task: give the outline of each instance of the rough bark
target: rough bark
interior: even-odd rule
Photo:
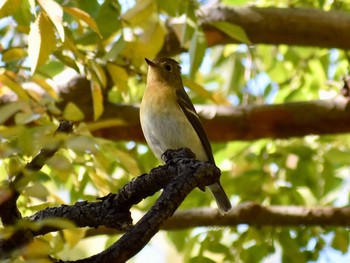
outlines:
[[[266,8],[252,7],[230,7],[222,5],[216,5],[212,6],[204,6],[199,13],[201,23],[203,27],[207,42],[208,47],[230,43],[239,43],[239,41],[230,37],[211,25],[212,22],[223,21],[242,27],[246,33],[252,44],[269,44],[278,45],[280,44],[332,48],[349,49],[350,47],[350,15],[348,12],[335,10],[325,11],[319,9],[307,8],[278,8],[270,7]],[[185,50],[180,46],[180,42],[176,34],[176,25],[179,25],[179,19],[175,21],[170,20],[168,26],[169,32],[159,56],[164,56],[175,55]]]
[[[196,106],[204,127],[211,142],[224,142],[236,140],[254,140],[264,138],[287,138],[299,136],[304,136],[313,134],[318,135],[345,133],[350,132],[350,103],[348,99],[340,96],[334,99],[302,102],[298,102],[270,105],[256,105],[232,107],[226,106],[217,106],[213,105],[209,106]],[[106,124],[121,123],[121,124],[108,127],[95,126],[99,128],[93,131],[94,135],[118,141],[121,140],[144,141],[139,121],[139,109],[137,106],[125,105],[109,105],[105,113],[102,117],[101,121],[107,121]]]

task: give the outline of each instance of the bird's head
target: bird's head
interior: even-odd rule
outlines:
[[[154,60],[150,60],[146,58],[145,59],[145,60],[149,67],[147,77],[147,83],[151,83],[155,81],[160,82],[164,82],[173,87],[178,88],[183,88],[183,85],[181,75],[181,68],[178,63],[178,62],[173,59],[169,58],[158,58]]]

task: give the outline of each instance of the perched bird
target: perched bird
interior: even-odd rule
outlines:
[[[175,150],[183,147],[187,147],[196,155],[196,159],[204,161],[208,161],[215,164],[210,143],[202,126],[196,111],[191,101],[184,88],[181,76],[181,68],[177,62],[170,58],[160,58],[155,60],[145,59],[148,65],[147,84],[145,92],[142,99],[140,110],[140,117],[141,125],[144,135],[149,146],[157,158],[161,160],[161,156],[166,150],[171,149]],[[219,181],[209,186],[217,203],[220,213],[223,214],[231,209],[231,204]]]

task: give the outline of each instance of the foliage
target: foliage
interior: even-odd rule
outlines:
[[[339,93],[341,78],[348,73],[348,54],[342,50],[309,47],[233,44],[208,48],[199,20],[201,1],[173,1],[151,0],[126,1],[108,0],[104,1],[4,0],[0,5],[1,45],[0,94],[4,102],[8,98],[13,101],[0,106],[0,180],[4,181],[12,177],[45,146],[50,146],[58,140],[65,140],[64,147],[49,161],[41,171],[30,176],[23,186],[18,205],[24,216],[49,206],[88,200],[114,192],[130,179],[147,171],[159,164],[145,145],[135,142],[114,142],[94,136],[89,128],[90,121],[82,121],[85,115],[73,101],[60,108],[60,89],[70,76],[80,74],[86,76],[92,85],[85,90],[91,94],[94,120],[98,123],[106,102],[121,103],[137,103],[141,100],[145,80],[146,66],[142,58],[154,58],[163,46],[167,29],[166,20],[170,18],[185,18],[176,28],[182,46],[189,50],[176,58],[182,62],[185,82],[194,103],[232,105],[244,105],[314,100],[334,97]],[[350,139],[348,135],[336,136],[310,136],[285,140],[264,139],[253,142],[231,142],[213,145],[216,161],[222,172],[222,182],[235,205],[245,201],[254,201],[268,205],[338,206],[347,205],[349,201],[349,165]],[[349,236],[347,230],[317,227],[282,228],[238,226],[230,229],[198,229],[168,233],[168,237],[186,262],[260,262],[275,253],[283,262],[303,262],[316,261],[325,254],[336,250],[343,254],[349,251]],[[84,231],[66,230],[63,235],[52,233],[38,239],[25,250],[18,251],[17,260],[41,258],[47,254],[64,256],[64,241],[73,248],[84,236]],[[338,8],[346,10],[346,1],[342,6],[335,1],[226,1],[226,5],[291,6],[312,7],[327,10]],[[183,202],[182,209],[213,205],[211,195],[196,190]],[[217,21],[213,26],[245,43],[250,40],[239,26]],[[78,122],[73,135],[61,137],[52,136],[58,123],[62,118]],[[151,197],[140,204],[134,211],[147,211],[157,197]],[[5,236],[8,230],[2,228],[0,236]],[[78,258],[87,252],[77,252],[74,256]]]

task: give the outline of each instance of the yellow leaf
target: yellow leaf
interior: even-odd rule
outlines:
[[[221,31],[228,35],[230,37],[237,40],[247,44],[251,44],[251,42],[248,37],[245,31],[242,27],[237,25],[222,21],[218,21],[214,22],[209,23]]]
[[[21,0],[1,0],[0,3],[0,18],[2,18],[8,16],[12,16],[21,6]]]
[[[107,69],[115,85],[118,89],[121,92],[126,93],[128,90],[128,79],[129,77],[126,70],[123,68],[116,65],[112,63],[107,63]]]
[[[94,131],[106,128],[116,127],[121,126],[126,126],[127,124],[127,122],[125,120],[121,119],[104,119],[104,120],[87,123],[88,130],[90,131]]]
[[[19,98],[27,102],[29,102],[30,99],[26,91],[18,84],[11,78],[7,72],[6,72],[0,75],[0,83],[1,83],[9,88],[16,93]]]
[[[63,7],[64,11],[77,19],[82,21],[88,25],[95,33],[97,33],[100,38],[102,38],[102,35],[101,35],[98,27],[95,21],[89,14],[82,10],[74,7]]]
[[[52,51],[55,47],[55,35],[52,24],[44,13],[39,13],[39,14],[34,24],[32,24],[30,30],[28,38],[28,47],[29,59],[31,66],[31,70],[33,74],[36,71],[37,67],[42,65],[45,63]]]
[[[15,48],[11,48],[7,50],[5,50],[2,54],[2,60],[7,63],[19,60],[26,57],[28,55],[26,51],[22,48],[16,47]]]
[[[153,0],[138,0],[134,6],[130,9],[123,15],[122,14],[122,19],[126,20],[127,21],[129,26],[133,26],[140,25],[144,24],[145,21],[149,20],[151,14],[155,12],[156,8],[155,4]]]
[[[90,68],[92,69],[92,72],[91,72],[94,79],[97,80],[102,87],[102,88],[106,87],[107,83],[107,80],[106,75],[103,68],[102,69],[101,65],[92,60],[91,59],[88,63]]]
[[[116,150],[115,153],[116,153],[116,157],[125,168],[131,175],[136,177],[136,176],[140,175],[141,171],[140,170],[137,162],[133,156],[129,153],[125,151],[120,150]]]
[[[31,112],[20,112],[15,115],[15,123],[18,124],[27,124],[36,120],[40,119],[41,117],[41,115],[40,114],[36,114]]]
[[[38,0],[39,4],[43,8],[50,19],[55,26],[62,41],[63,43],[65,36],[62,20],[63,18],[63,10],[61,6],[54,1],[52,0]]]
[[[203,86],[191,80],[184,77],[183,76],[184,85],[186,86],[195,92],[203,98],[211,100],[217,104],[231,105],[230,104],[230,102],[226,98],[222,96],[218,93],[215,93],[213,94],[205,89]]]
[[[68,102],[64,109],[63,114],[63,116],[65,120],[74,121],[79,121],[84,119],[84,115],[82,111],[73,103],[72,102]]]
[[[2,124],[5,122],[16,113],[21,110],[23,106],[22,102],[13,102],[11,103],[7,103],[2,106],[0,106],[0,124]],[[10,171],[9,174],[11,174]]]
[[[51,96],[52,98],[57,99],[58,99],[58,95],[52,86],[46,82],[46,80],[36,75],[35,75],[33,76],[32,76],[31,80],[37,84]]]
[[[103,100],[102,89],[98,81],[94,80],[91,81],[91,86],[93,102],[94,116],[94,120],[96,120],[100,117],[103,112]]]
[[[23,192],[24,195],[30,197],[34,197],[40,200],[45,201],[46,201],[47,197],[49,194],[49,192],[45,186],[39,183],[34,183],[33,185],[29,186],[26,187]]]
[[[48,242],[47,242],[42,239],[36,238],[38,239],[35,239],[28,245],[22,249],[21,253],[23,256],[31,258],[43,256],[50,255],[51,249],[51,248]]]
[[[83,238],[84,238],[86,230],[85,229],[81,229],[75,228],[73,229],[67,229],[63,230],[63,233],[65,241],[67,242],[70,248],[72,248]]]
[[[152,58],[156,56],[162,47],[164,42],[165,30],[163,26],[159,23],[150,22],[146,25],[142,34],[139,40],[131,43],[127,43],[126,47],[123,51],[123,54],[125,54],[129,57],[132,56],[133,63],[136,65],[141,65],[144,61],[144,57],[150,57]]]

